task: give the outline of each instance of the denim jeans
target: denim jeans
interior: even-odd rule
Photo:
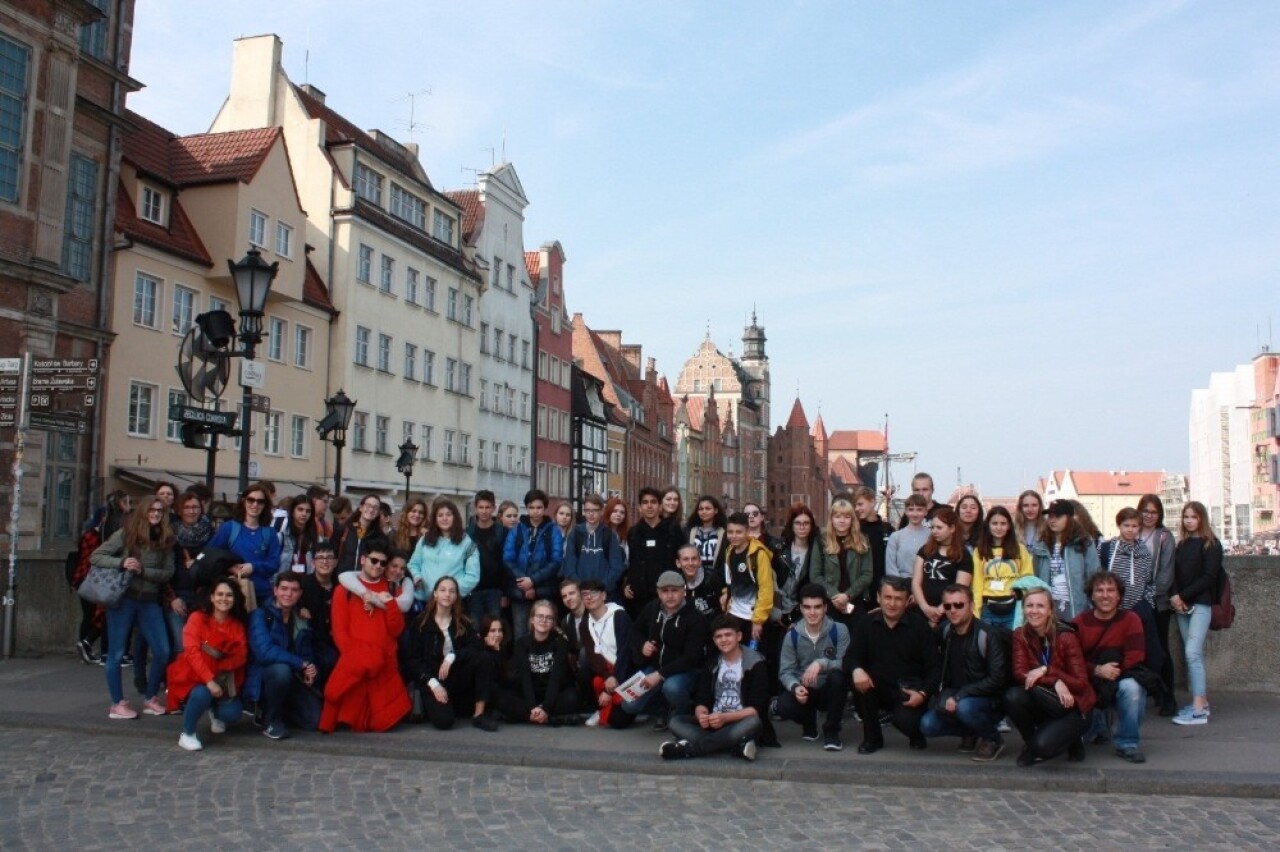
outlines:
[[[165,606],[165,617],[170,643],[170,659],[176,659],[183,649],[182,635],[187,619],[187,614],[179,614],[173,611],[171,607]],[[188,608],[187,613],[192,611]]]
[[[928,738],[943,736],[975,736],[980,739],[1000,743],[1003,739],[996,726],[1003,716],[1003,704],[991,697],[966,697],[957,701],[956,713],[952,714],[930,709],[922,717],[920,726],[922,734]]]
[[[1187,667],[1190,690],[1193,698],[1207,696],[1207,687],[1203,655],[1211,618],[1211,607],[1207,604],[1194,604],[1190,614],[1176,614],[1178,625],[1184,644],[1184,654]]]
[[[475,629],[478,630],[482,619],[487,615],[500,616],[502,591],[494,589],[477,589],[472,592],[467,601],[469,614]]]
[[[513,596],[510,600],[512,616],[512,633],[514,638],[519,638],[530,633],[529,620],[530,612],[534,601],[519,597]]]
[[[1140,741],[1140,727],[1144,717],[1148,695],[1135,679],[1126,677],[1119,680],[1116,699],[1113,708],[1116,719],[1116,726],[1112,744],[1118,749],[1125,750],[1138,748]]]
[[[228,725],[238,720],[242,711],[241,700],[237,698],[215,700],[207,687],[201,684],[194,687],[187,697],[183,711],[183,733],[190,735],[195,734],[201,716],[212,707],[216,717]]]
[[[689,715],[674,716],[670,721],[670,730],[677,737],[690,743],[694,756],[703,756],[732,750],[745,740],[758,737],[762,729],[761,719],[754,715],[729,724],[716,731],[703,729],[694,717]]]
[[[808,690],[808,700],[802,705],[792,692],[784,692],[778,696],[777,711],[781,718],[798,722],[806,730],[816,730],[819,711],[826,712],[822,732],[829,735],[839,734],[842,729],[843,714],[848,694],[848,683],[841,670],[827,673],[819,686]]]
[[[663,713],[670,715],[689,715],[693,708],[693,690],[697,676],[693,671],[669,676],[655,689],[651,690],[635,701],[624,701],[621,706],[624,712],[633,716],[648,712],[652,714]],[[652,673],[652,669],[645,669],[644,674]]]
[[[128,642],[129,633],[135,622],[143,638],[151,649],[151,656],[145,693],[147,699],[155,697],[163,680],[168,660],[169,646],[163,613],[159,602],[144,602],[125,596],[116,606],[106,610],[109,651],[105,668],[106,680],[112,702],[117,704],[124,699],[121,678],[121,661]]]
[[[317,728],[321,711],[321,698],[293,676],[294,672],[286,663],[275,663],[263,667],[261,693],[259,704],[264,723],[267,727],[287,723],[305,730],[313,730]]]

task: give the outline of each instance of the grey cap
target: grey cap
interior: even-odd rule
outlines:
[[[662,573],[658,579],[656,586],[659,589],[676,587],[685,588],[685,581],[682,575],[677,571],[669,570]]]

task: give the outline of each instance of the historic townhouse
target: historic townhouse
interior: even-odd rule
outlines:
[[[563,284],[563,270],[566,258],[561,244],[556,240],[543,244],[538,251],[525,253],[527,273],[535,291],[533,304],[537,365],[534,400],[536,413],[535,470],[533,485],[545,491],[553,499],[571,499],[571,386],[574,355],[571,328],[566,311]]]
[[[820,416],[811,429],[799,398],[794,401],[787,423],[776,430],[769,440],[768,483],[768,515],[775,524],[784,520],[787,510],[795,503],[804,503],[811,508],[819,524],[825,524],[829,506],[829,484],[828,463],[825,452],[825,431]]]
[[[315,263],[339,313],[330,339],[327,393],[342,389],[358,403],[348,435],[344,469],[345,491],[398,497],[405,483],[395,467],[399,445],[410,440],[418,447],[412,490],[467,501],[476,487],[480,339],[479,301],[486,282],[462,248],[462,208],[434,187],[420,164],[416,145],[400,143],[378,130],[364,132],[327,105],[324,93],[312,85],[294,85],[281,68],[281,42],[269,35],[236,41],[230,95],[213,123],[214,131],[282,127],[307,218],[305,242],[318,247]],[[323,396],[315,400],[315,411],[323,411]]]
[[[262,411],[240,412],[239,360],[235,360],[218,408],[239,411],[237,427],[250,429],[250,475],[275,480],[281,496],[295,494],[323,477],[323,453],[313,426],[324,411],[332,303],[303,241],[307,217],[300,204],[282,131],[278,127],[178,137],[132,112],[127,116],[135,128],[126,136],[116,204],[116,250],[113,255],[115,290],[110,320],[117,333],[108,362],[104,453],[110,487],[151,488],[158,479],[174,482],[179,488],[205,479],[206,453],[182,445],[179,423],[169,420],[170,406],[192,404],[176,371],[181,342],[199,314],[222,309],[237,317],[237,301],[228,266],[252,247],[269,263],[279,264],[263,322],[263,342],[256,348],[256,362],[265,374],[265,384],[253,392],[270,400]],[[222,438],[215,491],[220,499],[235,499],[240,440]]]

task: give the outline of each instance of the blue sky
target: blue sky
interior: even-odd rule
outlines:
[[[623,328],[625,341],[641,343],[672,381],[710,326],[722,349],[741,350],[741,330],[754,305],[770,341],[775,425],[786,419],[797,388],[811,420],[820,408],[829,429],[879,428],[889,412],[894,451],[913,451],[944,489],[961,477],[989,494],[1013,494],[1053,468],[1186,471],[1189,391],[1255,354],[1273,316],[1280,262],[1280,5],[1271,2],[881,3],[330,2],[326,0],[222,1],[211,21],[207,2],[138,3],[131,73],[147,85],[130,106],[179,134],[205,131],[228,88],[233,38],[269,32],[282,36],[287,73],[326,91],[330,105],[358,124],[419,142],[428,173],[441,188],[466,187],[504,143],[531,200],[526,219],[526,249],[556,238],[565,246],[568,306],[597,328]],[[408,93],[430,89],[417,99],[411,138]]]

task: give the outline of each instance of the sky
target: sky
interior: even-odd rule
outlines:
[[[896,480],[929,470],[943,494],[960,480],[991,496],[1015,494],[1055,468],[1187,471],[1189,394],[1214,372],[1249,361],[1272,336],[1280,245],[1280,4],[1272,2],[734,2],[426,2],[295,0],[206,2],[138,0],[130,74],[147,85],[128,105],[177,134],[205,132],[227,93],[234,38],[271,32],[281,36],[288,76],[326,91],[328,104],[358,125],[419,143],[426,172],[440,189],[472,187],[476,170],[510,160],[526,189],[525,249],[556,239],[565,247],[567,308],[645,348],[671,383],[707,333],[735,355],[753,308],[768,337],[774,426],[784,423],[798,392],[811,423],[819,410],[828,429],[880,429],[889,415],[891,451],[918,455],[893,467]]]

